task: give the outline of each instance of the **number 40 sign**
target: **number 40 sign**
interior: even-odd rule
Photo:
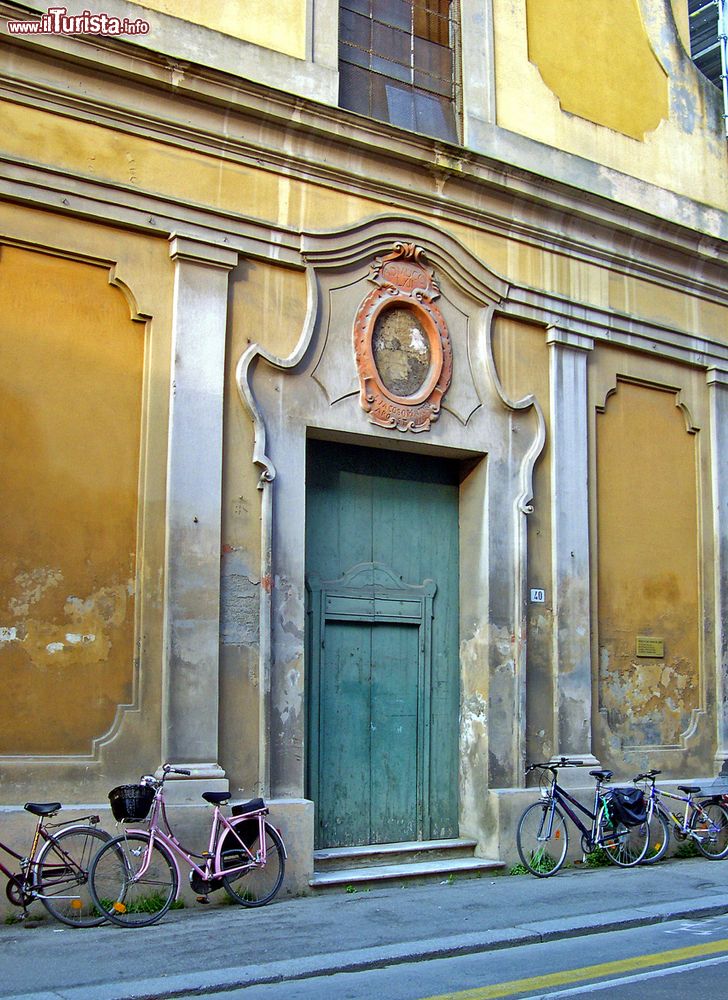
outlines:
[[[542,589],[530,589],[530,599],[531,603],[545,603],[545,591]]]

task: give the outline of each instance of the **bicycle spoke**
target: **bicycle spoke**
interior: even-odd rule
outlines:
[[[222,845],[220,862],[223,870],[232,870],[230,874],[222,877],[224,888],[233,900],[244,906],[261,906],[272,900],[279,890],[282,883],[285,869],[285,853],[282,841],[276,830],[269,823],[264,823],[265,839],[265,862],[261,847],[258,820],[254,819],[237,824],[233,828],[241,838],[248,850],[243,849],[233,833],[228,832]]]
[[[68,827],[59,831],[49,839],[39,853],[35,869],[34,891],[50,914],[66,925],[76,927],[96,926],[106,919],[95,906],[88,885],[88,871],[98,849],[109,840],[108,834],[94,827]]]
[[[568,834],[562,812],[551,803],[545,802],[537,802],[528,807],[524,812],[519,822],[517,832],[517,848],[522,862],[529,872],[539,877],[547,877],[556,873],[563,865],[568,847]]]
[[[720,860],[728,856],[728,812],[719,802],[710,802],[701,804],[696,804],[696,808],[691,819],[691,835],[701,853],[706,857],[712,860]]]
[[[147,834],[129,834],[115,838],[102,848],[92,864],[90,874],[90,889],[96,905],[111,921],[122,926],[146,926],[159,920],[168,910],[176,897],[178,885],[176,866],[166,849],[157,843],[150,845]]]

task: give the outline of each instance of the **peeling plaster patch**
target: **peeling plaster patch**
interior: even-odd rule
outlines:
[[[109,587],[101,588],[90,597],[85,599],[70,595],[66,600],[64,609],[67,615],[76,623],[80,623],[85,619],[92,617],[110,625],[123,625],[126,616],[127,594],[127,584],[122,584],[115,587]]]
[[[259,600],[258,587],[248,577],[236,574],[223,576],[220,597],[220,616],[221,642],[226,645],[253,645],[258,643],[259,609]]]
[[[487,731],[487,706],[485,698],[481,695],[476,694],[465,699],[461,707],[461,730],[460,741],[462,754],[471,757],[477,754],[482,747],[482,743]]]
[[[612,732],[626,745],[669,745],[677,743],[688,729],[693,712],[699,704],[698,680],[692,667],[685,659],[677,657],[670,661],[636,662],[624,654],[603,648],[600,652],[600,704]]]
[[[305,609],[302,597],[297,588],[293,586],[288,578],[277,576],[275,580],[274,597],[277,607],[277,617],[280,657],[283,662],[298,662],[303,656],[304,637]]]
[[[284,729],[288,726],[291,721],[298,717],[303,704],[302,675],[299,669],[291,667],[285,675],[285,681],[282,687],[281,695],[278,705],[279,716]]]
[[[260,598],[258,577],[251,573],[242,554],[232,547],[224,546],[221,573],[220,612],[220,633],[221,643],[225,645],[257,645],[259,638],[259,616]]]
[[[17,633],[17,628],[13,626],[14,627],[0,627],[0,642],[8,642],[17,641],[18,638]]]
[[[23,616],[28,614],[31,606],[39,602],[46,591],[58,585],[63,580],[63,575],[60,569],[39,567],[29,572],[21,572],[15,577],[15,581],[20,591],[20,595],[9,600],[8,606],[12,613],[19,616]]]
[[[33,664],[40,666],[47,664],[51,658],[64,665],[70,664],[72,657],[56,656],[63,650],[73,650],[73,665],[107,662],[110,653],[113,639],[117,629],[128,624],[128,616],[130,599],[127,592],[127,581],[101,588],[86,598],[70,595],[65,599],[64,608],[66,621],[60,624],[44,619],[27,619],[17,630],[23,633],[24,648]],[[60,631],[63,641],[58,641]]]
[[[489,734],[488,727],[489,665],[488,642],[488,628],[477,627],[471,637],[462,640],[460,646],[461,680],[460,727],[459,744],[460,752],[459,775],[462,807],[472,816],[481,815],[484,801],[482,792],[483,780],[487,772]]]
[[[74,645],[82,643],[89,643],[94,641],[96,637],[94,634],[65,633],[65,639],[68,644]]]

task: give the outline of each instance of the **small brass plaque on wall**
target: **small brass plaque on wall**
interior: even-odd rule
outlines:
[[[636,655],[640,657],[645,657],[664,658],[664,639],[650,636],[636,636]]]

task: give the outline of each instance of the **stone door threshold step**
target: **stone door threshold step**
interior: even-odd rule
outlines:
[[[322,849],[314,851],[314,859],[323,861],[372,856],[383,856],[389,854],[434,852],[435,851],[459,849],[474,849],[477,841],[463,838],[451,838],[438,840],[406,842]]]
[[[435,860],[393,865],[381,865],[323,872],[315,872],[309,883],[313,889],[333,886],[369,882],[381,882],[428,876],[439,876],[446,877],[450,875],[465,874],[469,875],[503,868],[503,863],[496,860],[477,858],[455,858],[444,860]]]

